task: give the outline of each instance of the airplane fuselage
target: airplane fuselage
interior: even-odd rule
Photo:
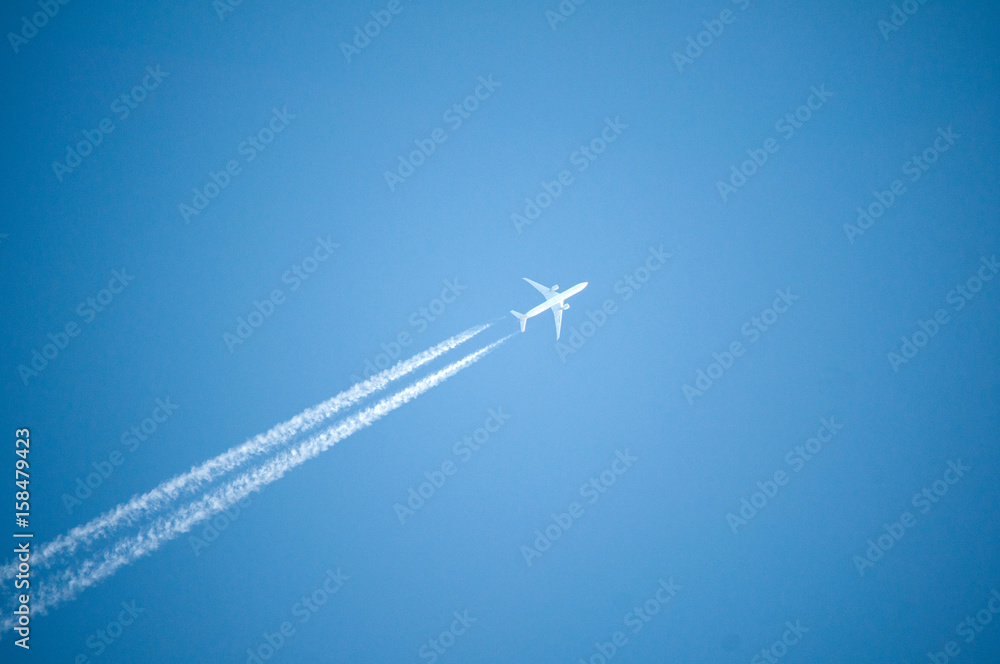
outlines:
[[[553,312],[556,331],[556,337],[558,341],[560,334],[563,310],[571,308],[565,301],[570,297],[580,292],[587,286],[589,282],[582,282],[563,292],[558,291],[558,285],[547,287],[526,278],[522,278],[543,295],[544,302],[533,308],[526,315],[513,310],[511,312],[519,321],[522,333],[525,331],[527,319],[536,316],[544,311],[548,310]]]
[[[557,305],[564,310],[570,308],[565,302],[565,300],[583,290],[588,284],[588,282],[582,282],[565,291],[557,293],[537,306],[528,311],[525,315],[525,318],[530,318],[538,315],[543,312],[551,309]]]

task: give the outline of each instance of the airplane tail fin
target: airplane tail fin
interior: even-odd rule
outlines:
[[[511,309],[510,313],[516,317],[520,323],[521,331],[524,332],[526,328],[526,324],[527,318],[526,316]]]

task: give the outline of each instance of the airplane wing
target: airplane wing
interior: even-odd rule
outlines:
[[[547,299],[551,298],[556,292],[548,288],[527,278],[522,278],[531,285],[543,295],[544,299],[549,300]]]
[[[557,336],[557,340],[559,339],[561,330],[561,326],[563,310],[560,305],[554,305],[552,309],[554,316]]]

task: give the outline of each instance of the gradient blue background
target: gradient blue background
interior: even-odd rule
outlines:
[[[11,465],[15,427],[32,427],[33,530],[44,541],[338,392],[440,292],[447,278],[469,287],[406,352],[539,302],[521,276],[564,287],[590,281],[564,317],[564,335],[609,297],[621,308],[576,354],[560,360],[547,313],[484,360],[267,488],[217,540],[196,558],[185,536],[35,622],[30,656],[2,639],[3,661],[70,662],[129,599],[146,611],[96,662],[240,662],[337,566],[351,579],[270,661],[419,662],[418,648],[465,609],[479,620],[440,662],[577,662],[622,627],[623,616],[671,575],[681,588],[675,600],[622,649],[615,662],[748,662],[796,619],[811,630],[785,662],[926,662],[998,585],[998,283],[993,281],[897,374],[885,357],[998,247],[998,18],[994,4],[930,1],[886,42],[877,27],[891,3],[731,3],[587,2],[553,32],[544,15],[558,3],[411,3],[348,65],[338,45],[385,3],[245,2],[221,22],[210,3],[69,3],[16,55],[4,42],[0,140],[3,398],[0,420]],[[414,518],[401,527],[391,508],[499,405],[512,419]],[[518,550],[626,447],[639,461],[531,568]],[[846,426],[738,535],[724,518],[830,415]],[[630,128],[531,226],[518,235],[510,219],[610,118],[620,117]],[[61,497],[165,396],[180,408],[81,508],[68,515]],[[958,457],[973,470],[863,578],[851,561]],[[725,204],[714,185],[821,83],[835,96]],[[948,125],[962,137],[870,230],[850,245],[841,228]],[[185,225],[177,208],[284,105],[297,119],[201,214]],[[680,390],[787,286],[802,297],[692,408]],[[443,122],[442,114],[490,74],[503,85],[394,193],[382,174]],[[25,387],[15,371],[122,267],[136,280]],[[56,181],[50,163],[106,116],[117,128],[63,183]],[[229,353],[222,337],[275,287],[289,298],[246,343]],[[728,6],[737,20],[681,74],[670,56]],[[294,294],[280,277],[328,234],[341,248]],[[123,122],[108,107],[157,64],[171,75]],[[614,287],[661,244],[673,259],[626,303]],[[992,623],[956,661],[995,662],[1000,656],[1000,624]],[[19,0],[0,11],[4,35],[38,6]],[[509,316],[449,359],[517,329]]]

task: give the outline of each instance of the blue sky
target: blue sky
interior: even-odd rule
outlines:
[[[13,660],[242,662],[287,620],[296,628],[269,661],[430,661],[428,646],[464,612],[476,619],[435,662],[587,661],[623,632],[614,661],[749,662],[789,634],[786,661],[924,662],[954,641],[961,662],[996,661],[1000,629],[993,620],[968,643],[959,623],[988,607],[997,579],[998,294],[991,261],[998,252],[998,11],[989,3],[902,2],[892,31],[894,3],[840,2],[798,7],[718,0],[665,8],[661,3],[295,3],[286,7],[246,0],[227,13],[204,0],[162,6],[68,3],[26,40],[6,38],[2,83],[0,258],[3,280],[3,431],[31,427],[32,526],[39,544],[342,391],[405,332],[404,358],[477,324],[497,323],[413,379],[517,330],[508,310],[526,311],[541,300],[522,277],[563,288],[589,281],[565,315],[560,346],[547,313],[482,360],[254,495],[207,549],[183,536],[33,623],[30,654],[2,639]],[[449,461],[456,473],[403,525],[392,507]],[[583,512],[530,566],[523,550],[576,501]],[[728,517],[780,471],[786,482],[734,532]],[[303,623],[293,611],[338,568],[347,581]],[[467,461],[452,448],[491,418],[491,409],[510,416]],[[116,454],[121,462],[81,504],[66,508],[77,481]],[[122,615],[122,601],[144,609],[100,654],[87,641]],[[915,522],[871,566],[856,562],[907,511]],[[2,32],[19,33],[40,5],[20,0],[0,10]],[[275,291],[273,311],[241,344],[226,340]],[[666,586],[670,600],[634,633],[628,615]],[[430,140],[435,150],[391,188],[385,174]],[[528,226],[512,220],[558,180],[563,190]],[[388,24],[348,59],[342,45],[378,17]],[[814,454],[799,453],[826,418],[844,426]],[[888,208],[862,235],[845,227],[880,198]],[[67,149],[100,133],[100,143],[66,173]],[[70,324],[73,334],[47,363],[32,357]],[[734,167],[753,173],[723,200],[719,187]],[[593,503],[580,487],[602,475],[615,481]],[[181,211],[212,187],[227,182],[196,216]],[[129,430],[155,415],[163,420],[142,440]],[[947,488],[923,513],[917,493]],[[931,337],[922,338],[939,309],[948,317]]]

